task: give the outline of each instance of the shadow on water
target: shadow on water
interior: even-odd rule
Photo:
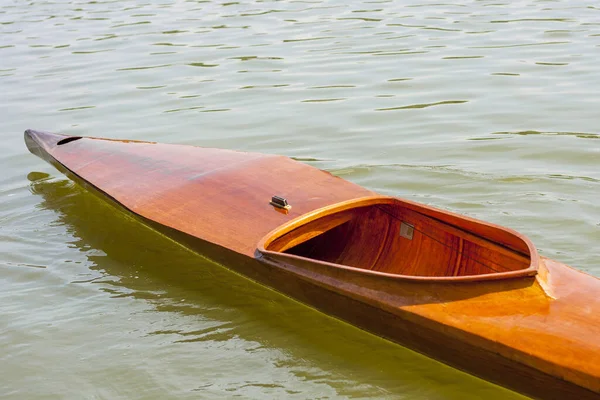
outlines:
[[[277,350],[288,357],[277,366],[289,369],[301,379],[330,383],[323,374],[344,387],[336,389],[338,394],[350,397],[434,398],[447,399],[483,398],[494,399],[521,398],[516,394],[470,376],[327,316],[242,277],[197,255],[151,229],[70,181],[46,179],[41,173],[30,173],[31,191],[42,198],[39,207],[56,212],[58,223],[65,226],[74,239],[70,244],[86,254],[93,270],[102,276],[78,284],[92,284],[116,298],[128,297],[151,304],[153,310],[221,322],[216,329],[195,329],[182,322],[176,330],[158,330],[149,327],[146,335],[167,335],[179,342],[223,341],[235,339],[258,343],[259,347]],[[322,372],[312,377],[294,364],[307,364]]]

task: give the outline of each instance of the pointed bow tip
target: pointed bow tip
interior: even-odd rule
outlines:
[[[24,140],[27,147],[30,152],[42,158],[46,158],[46,154],[50,153],[56,146],[78,139],[81,137],[68,135],[58,134],[30,129],[24,131]]]
[[[69,135],[59,134],[31,129],[27,129],[24,133],[25,142],[29,145],[31,143],[43,148],[48,149],[61,144],[66,141],[66,142],[78,139],[81,137]]]
[[[26,142],[29,140],[33,140],[33,139],[35,135],[36,131],[32,129],[26,129],[24,132],[24,138]]]
[[[38,155],[41,145],[37,137],[37,133],[36,131],[31,129],[28,129],[24,131],[24,140],[27,147],[30,152],[34,154]]]

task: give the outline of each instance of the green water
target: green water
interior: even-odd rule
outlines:
[[[22,139],[23,129],[31,128],[85,135],[146,140],[285,154],[380,192],[408,198],[514,228],[530,237],[542,253],[600,277],[600,146],[598,98],[600,91],[600,8],[594,0],[444,2],[433,1],[161,1],[21,2],[6,0],[0,4],[0,397],[11,399],[120,399],[247,398],[336,399],[359,398],[408,399],[509,399],[517,395],[365,333],[263,288],[164,239],[91,195],[27,152]]]

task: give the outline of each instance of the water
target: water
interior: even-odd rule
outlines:
[[[514,228],[531,237],[541,253],[600,277],[600,168],[600,139],[597,101],[600,90],[600,8],[594,0],[440,2],[436,1],[177,1],[145,2],[135,0],[76,2],[3,2],[0,6],[0,167],[0,396],[12,399],[289,398],[506,399],[517,395],[355,329],[257,285],[182,248],[133,221],[69,181],[24,149],[22,130],[32,128],[76,134],[200,145],[288,155],[383,193],[408,198]]]

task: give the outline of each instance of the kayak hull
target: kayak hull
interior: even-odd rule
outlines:
[[[213,178],[218,189],[209,192],[214,199],[206,200],[195,190],[197,203],[189,202],[186,184],[159,190],[162,196],[140,203],[135,187],[103,185],[120,174],[106,171],[116,160],[101,161],[107,157],[106,143],[101,143],[100,151],[94,147],[97,139],[71,141],[79,145],[62,154],[56,143],[69,137],[27,130],[25,137],[29,149],[75,180],[126,210],[153,228],[199,253],[251,279],[354,325],[477,376],[527,395],[540,398],[600,398],[600,368],[595,361],[600,359],[600,301],[600,284],[598,280],[558,262],[538,257],[534,249],[530,254],[534,267],[517,276],[509,276],[491,280],[390,278],[384,274],[372,273],[265,250],[265,244],[275,231],[310,214],[341,202],[378,198],[375,193],[289,159],[270,156],[254,158],[240,169],[233,168],[224,175],[214,177],[214,172],[200,172]],[[223,238],[197,232],[171,214],[165,216],[161,201],[168,205],[183,204],[190,210],[200,203],[205,214],[211,214],[206,223],[216,231],[237,233],[235,238]],[[253,205],[281,192],[293,201],[291,210],[260,209]],[[175,176],[199,176],[198,172],[174,168],[162,161],[136,156],[135,169],[143,161],[146,168],[171,169]],[[230,186],[237,175],[244,182],[252,176],[265,184],[251,187]],[[285,188],[292,174],[308,176],[296,191]],[[472,226],[482,234],[495,235],[490,223],[479,228],[466,218],[461,227],[466,229]],[[124,152],[119,155],[121,174],[133,166],[126,161],[131,154]],[[444,211],[435,211],[436,220],[449,218]],[[252,190],[253,201],[242,201]],[[178,204],[168,193],[177,192]],[[265,168],[275,169],[277,173],[265,173]],[[243,217],[249,220],[245,225],[237,220]],[[218,197],[237,194],[239,198]],[[229,213],[234,220],[223,219]],[[238,157],[224,152],[224,157]],[[221,178],[229,179],[219,184]]]

